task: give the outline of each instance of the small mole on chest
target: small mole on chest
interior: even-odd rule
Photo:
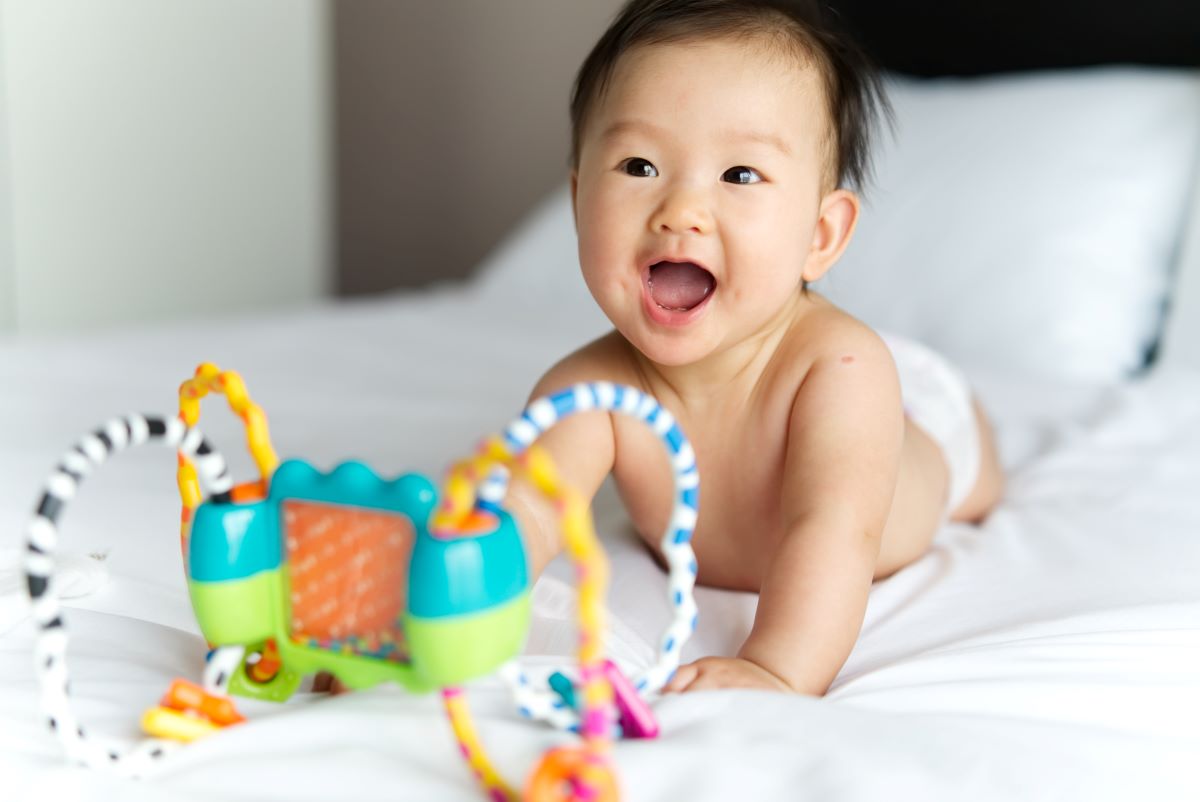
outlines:
[[[849,355],[841,357],[841,362],[844,364],[848,364],[854,362],[854,357]]]

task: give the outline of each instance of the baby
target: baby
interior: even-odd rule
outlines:
[[[997,504],[1003,481],[989,426],[958,371],[917,343],[884,338],[807,287],[831,269],[852,237],[861,204],[849,186],[861,187],[867,168],[869,127],[882,103],[877,79],[852,47],[829,30],[815,4],[729,0],[632,0],[581,66],[572,100],[573,144],[570,184],[583,278],[615,329],[552,366],[532,392],[539,397],[580,381],[618,381],[651,394],[672,412],[695,447],[703,491],[694,541],[701,584],[760,593],[753,629],[735,657],[707,657],[679,668],[667,691],[746,687],[823,695],[845,661],[861,628],[870,585],[923,555],[942,521],[979,521]],[[610,471],[639,536],[654,550],[672,509],[672,477],[655,435],[636,421],[596,411],[568,419],[542,438],[564,478],[591,498]],[[516,482],[509,499],[527,537],[535,576],[561,549],[552,511],[532,490]]]

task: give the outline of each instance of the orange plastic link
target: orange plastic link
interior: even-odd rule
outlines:
[[[268,639],[261,651],[258,662],[246,665],[246,671],[250,678],[256,682],[265,683],[274,678],[282,668],[282,659],[273,639]]]
[[[160,702],[160,706],[181,711],[194,711],[218,726],[227,726],[244,722],[244,718],[236,709],[232,700],[227,697],[206,692],[201,686],[184,679],[175,679]]]
[[[255,481],[247,482],[236,485],[231,488],[231,497],[234,502],[241,503],[248,503],[262,500],[266,497],[267,491],[266,480],[257,480]]]
[[[618,798],[617,784],[611,769],[606,763],[598,762],[585,750],[571,747],[559,747],[551,750],[545,754],[529,780],[525,795],[526,802],[616,802]]]

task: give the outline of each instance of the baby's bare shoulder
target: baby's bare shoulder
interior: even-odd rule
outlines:
[[[797,377],[797,388],[812,371],[822,372],[831,369],[853,365],[858,368],[857,374],[878,374],[883,381],[894,377],[895,367],[889,348],[881,336],[866,324],[822,298],[819,303],[792,329],[789,359],[803,367],[803,374]]]
[[[604,381],[640,386],[635,362],[628,343],[619,333],[613,331],[576,350],[559,361],[545,373],[534,388],[533,397],[552,393],[579,382]]]

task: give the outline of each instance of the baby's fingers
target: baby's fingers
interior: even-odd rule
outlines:
[[[690,663],[679,667],[674,675],[668,683],[664,686],[663,690],[668,693],[686,691],[699,674],[699,669],[695,663]]]
[[[727,678],[719,667],[711,665],[703,666],[697,666],[693,678],[683,690],[687,692],[692,692],[706,690],[714,690],[728,687]]]

